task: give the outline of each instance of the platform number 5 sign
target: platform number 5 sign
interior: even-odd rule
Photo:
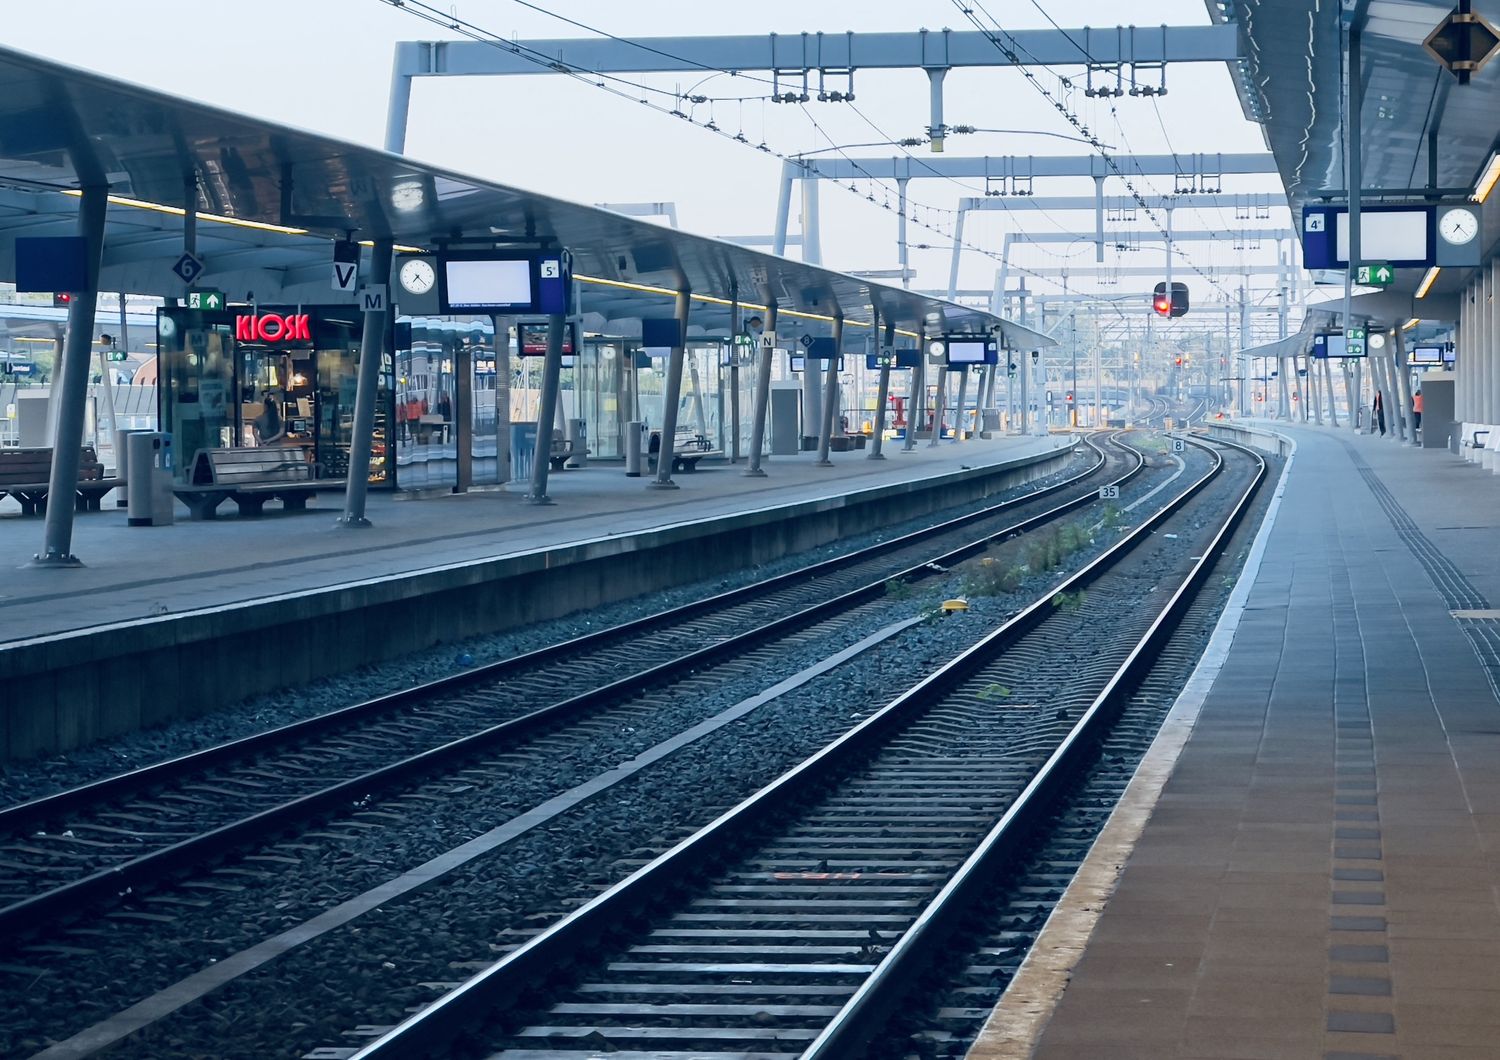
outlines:
[[[1118,500],[1120,496],[1120,487],[1115,484],[1100,486],[1098,495],[1100,500]]]
[[[561,264],[559,260],[555,258],[543,258],[540,263],[540,274],[542,279],[558,279],[561,275]]]

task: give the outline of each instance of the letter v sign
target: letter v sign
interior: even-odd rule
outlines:
[[[332,265],[332,289],[342,291],[354,291],[358,270],[357,262],[339,262],[335,261]]]

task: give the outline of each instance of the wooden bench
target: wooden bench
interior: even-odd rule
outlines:
[[[712,443],[704,435],[693,435],[689,437],[679,437],[672,456],[672,472],[696,472],[698,462],[705,458],[723,457],[723,452],[712,448]],[[652,449],[648,454],[649,468],[654,471],[658,465],[659,445],[659,436],[653,434],[652,439],[658,448]]]
[[[305,511],[309,496],[321,485],[313,479],[312,468],[300,446],[265,446],[249,448],[200,449],[194,456],[189,472],[187,484],[174,486],[174,494],[188,506],[192,521],[215,520],[218,506],[227,499],[234,499],[241,518],[260,516],[267,500],[279,499],[287,511]]]
[[[0,497],[12,496],[20,503],[24,516],[45,513],[54,449],[48,448],[0,449]],[[86,445],[82,447],[74,499],[76,510],[83,512],[100,510],[102,499],[108,492],[125,484],[125,478],[105,478],[103,464],[98,460],[95,447]]]

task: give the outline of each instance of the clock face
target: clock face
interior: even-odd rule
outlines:
[[[403,288],[412,294],[425,294],[433,288],[436,278],[434,268],[429,261],[422,259],[414,259],[403,263],[399,271],[399,278]]]
[[[1376,332],[1370,335],[1368,339],[1368,344],[1372,349],[1379,350],[1383,349],[1386,344],[1385,336],[1381,333]]]
[[[939,356],[943,354],[946,348],[945,343],[941,340],[934,340],[929,345],[929,353],[934,356]]]
[[[1471,241],[1478,235],[1479,225],[1477,217],[1471,210],[1464,208],[1455,208],[1444,213],[1439,224],[1439,231],[1443,239],[1451,244],[1462,245]]]
[[[418,181],[407,181],[397,184],[392,188],[391,197],[393,207],[404,212],[420,208],[425,200],[425,194],[422,184]]]

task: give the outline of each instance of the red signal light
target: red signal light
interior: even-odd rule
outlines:
[[[1153,305],[1154,311],[1160,315],[1169,316],[1171,312],[1171,303],[1169,298],[1161,297],[1154,299]]]
[[[53,294],[53,303],[54,307],[68,306],[72,300],[72,295],[68,292],[59,292]]]

